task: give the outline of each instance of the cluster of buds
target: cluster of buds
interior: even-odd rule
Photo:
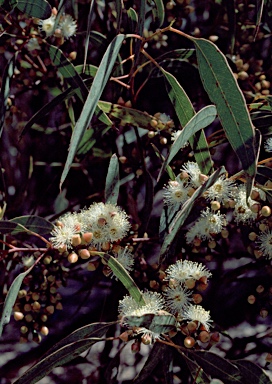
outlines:
[[[50,316],[53,315],[56,310],[61,310],[63,309],[61,301],[62,297],[58,290],[58,289],[63,283],[66,277],[66,270],[58,259],[54,261],[51,255],[46,255],[39,266],[39,267],[36,266],[35,273],[27,275],[23,281],[23,287],[25,288],[19,291],[17,299],[13,309],[14,311],[14,319],[22,324],[20,328],[21,336],[21,342],[27,342],[32,336],[32,340],[36,342],[40,342],[43,336],[47,336],[49,332],[47,322]]]

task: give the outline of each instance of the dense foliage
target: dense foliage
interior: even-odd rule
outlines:
[[[1,165],[0,276],[2,311],[0,323],[3,383],[168,383],[271,383],[272,229],[271,209],[272,199],[272,153],[271,40],[271,1],[178,0],[100,1],[70,0],[0,0],[1,12],[0,64],[2,73],[0,99]]]

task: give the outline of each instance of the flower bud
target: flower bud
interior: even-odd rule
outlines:
[[[49,334],[49,330],[46,326],[42,326],[40,330],[40,333],[45,336],[47,336]]]
[[[195,339],[192,337],[191,336],[187,336],[184,340],[184,345],[186,348],[190,348],[189,349],[194,347],[195,343]]]
[[[209,332],[205,331],[201,331],[198,337],[201,342],[206,343],[210,341],[210,336]]]
[[[21,312],[16,311],[15,313],[14,311],[14,315],[13,315],[15,320],[18,321],[23,319],[24,318],[24,314]]]

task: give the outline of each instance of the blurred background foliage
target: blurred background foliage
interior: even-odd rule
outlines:
[[[50,59],[49,48],[37,26],[37,20],[25,15],[16,8],[11,11],[4,3],[1,9],[0,66],[2,75],[9,60],[17,53],[16,65],[10,88],[7,110],[0,143],[0,196],[4,219],[25,215],[39,215],[51,221],[68,211],[76,211],[104,198],[105,179],[111,155],[115,153],[119,156],[121,186],[118,202],[130,216],[133,224],[131,238],[146,232],[151,241],[134,244],[135,264],[134,278],[141,289],[150,287],[150,282],[158,280],[157,267],[159,248],[158,238],[159,220],[162,210],[162,188],[169,180],[166,172],[156,184],[161,163],[152,145],[156,146],[164,157],[171,143],[171,134],[167,129],[155,134],[144,132],[138,141],[133,127],[116,118],[110,130],[94,116],[91,127],[87,150],[78,151],[61,192],[59,188],[60,177],[66,160],[72,129],[81,112],[83,102],[76,96],[59,104],[49,113],[26,130],[28,120],[47,103],[67,88],[62,76]],[[272,127],[271,112],[262,113],[253,103],[269,105],[272,79],[271,52],[272,5],[271,1],[188,0],[164,1],[165,18],[162,28],[173,22],[174,27],[190,35],[207,39],[215,43],[225,55],[251,110],[253,121],[263,134],[270,134]],[[247,229],[230,228],[231,240],[225,242],[219,251],[199,253],[197,260],[208,264],[214,275],[204,299],[218,330],[224,332],[216,352],[230,359],[249,357],[268,369],[270,363],[264,359],[271,351],[271,269],[266,260],[255,261],[247,247]],[[20,328],[13,319],[7,327],[1,342],[1,384],[9,383],[22,372],[21,368],[29,365],[55,342],[80,326],[97,321],[114,321],[117,317],[118,301],[126,292],[120,283],[103,275],[101,266],[94,272],[87,271],[83,262],[75,265],[63,266],[60,290],[63,310],[55,311],[48,321],[49,334],[41,341],[34,338],[19,345]],[[117,344],[107,342],[95,348],[92,354],[79,357],[63,368],[57,368],[40,383],[118,383],[111,376],[111,369],[121,360],[119,381],[130,383],[149,351],[147,345],[138,354],[127,357],[130,352],[117,355]],[[132,107],[153,115],[157,113],[166,114],[178,125],[178,120],[167,93],[162,74],[152,66],[144,66],[133,80],[133,88],[125,87],[115,81],[109,82],[102,95],[101,100]],[[161,57],[161,66],[175,76],[187,93],[196,111],[210,103],[199,76],[194,50],[187,58],[177,60],[168,53],[181,48],[192,50],[193,46],[187,39],[167,32],[147,41],[146,49],[153,58]],[[98,66],[107,47],[118,31],[116,1],[94,1],[86,63]],[[66,0],[64,11],[78,21],[76,35],[62,42],[60,49],[75,66],[84,63],[84,59],[90,0]],[[224,165],[231,175],[240,169],[236,157],[229,144],[225,140],[211,153],[216,166]],[[22,267],[17,258],[6,259],[3,249],[1,259],[1,297],[3,302],[9,285]],[[128,15],[132,7],[137,14],[142,2],[124,0],[120,33],[135,33],[135,26]],[[145,200],[146,190],[146,170],[150,173],[154,186],[154,202],[147,229]],[[143,36],[149,37],[158,27],[152,16],[153,1],[148,1]],[[187,369],[176,355],[176,383],[192,383]],[[190,148],[176,157],[172,167],[177,172],[183,163],[191,159]],[[34,30],[40,40],[39,48],[30,51],[27,38]],[[262,285],[265,292],[253,306],[248,303],[247,296],[256,294],[256,287]],[[164,382],[157,366],[147,384]],[[131,64],[129,60],[116,69],[115,76],[129,72]],[[206,132],[207,137],[221,128],[217,120]],[[121,60],[129,56],[130,48],[127,40],[123,47]],[[194,258],[192,247],[185,245],[186,253]],[[59,7],[58,1],[49,0],[51,7]],[[54,45],[59,43],[57,38],[49,37]],[[145,61],[144,57],[139,57],[139,65]],[[266,4],[261,15],[261,3]],[[26,237],[22,236],[18,241],[23,243]]]

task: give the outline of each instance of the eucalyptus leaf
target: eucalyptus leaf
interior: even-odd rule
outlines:
[[[183,127],[192,119],[195,114],[195,111],[193,107],[189,98],[184,90],[173,75],[161,68],[161,70],[164,75],[166,80],[165,84],[168,91],[168,95],[175,109],[175,111],[182,127]],[[202,130],[199,135],[194,135],[189,138],[189,142],[194,152],[196,162],[198,163],[199,167],[204,174],[209,174],[213,169],[212,162],[205,135]],[[161,171],[159,176],[160,178]]]
[[[114,39],[108,48],[104,55],[93,82],[89,93],[80,116],[73,131],[72,137],[71,138],[69,151],[61,178],[60,183],[60,188],[66,178],[72,163],[77,150],[79,144],[83,136],[85,131],[88,127],[90,123],[96,108],[98,102],[103,90],[106,85],[109,78],[116,59],[124,39],[124,35],[117,35]]]
[[[257,160],[255,150],[255,145],[254,128],[252,124],[244,97],[224,55],[220,51],[216,45],[209,41],[204,39],[199,39],[189,37],[194,42],[196,49],[199,71],[203,85],[210,99],[216,106],[221,123],[227,137],[233,149],[241,162],[243,168],[246,173],[248,180],[248,186],[247,191],[248,197],[255,177]]]
[[[82,102],[87,99],[88,93],[88,89],[72,63],[68,60],[60,49],[50,44],[49,50],[49,54],[52,61],[57,67],[62,75],[67,81],[76,91]]]
[[[154,5],[152,9],[153,16],[155,20],[155,24],[156,23],[158,28],[160,28],[162,25],[164,21],[165,16],[165,12],[164,5],[162,0],[154,0]]]
[[[267,384],[272,383],[270,379],[263,369],[262,369],[252,361],[246,360],[242,359],[244,360],[238,360],[232,361],[238,368],[240,371],[242,375],[244,384]]]
[[[212,352],[204,351],[195,351],[191,353],[193,357],[199,365],[203,368],[204,372],[210,374],[213,378],[217,378],[221,380],[226,384],[245,384],[244,380],[238,368],[233,364],[227,360],[220,356]]]
[[[20,273],[14,280],[9,289],[4,303],[2,314],[0,321],[0,336],[2,335],[3,329],[4,326],[9,323],[11,314],[18,295],[18,293],[22,284],[23,280],[27,274],[31,271],[34,265],[24,272]]]
[[[105,199],[107,203],[116,204],[118,199],[120,182],[119,177],[119,162],[118,157],[114,153],[111,158],[106,179],[105,194]]]
[[[9,60],[4,70],[4,72],[2,76],[2,82],[0,94],[0,137],[1,137],[5,119],[5,113],[7,109],[8,103],[8,99],[10,91],[11,81],[14,73],[15,65],[18,54],[18,52],[16,52],[13,57]]]
[[[47,220],[41,217],[32,215],[27,215],[25,216],[17,217],[10,220],[10,222],[17,223],[33,232],[37,233],[41,235],[48,234],[51,232],[54,227],[52,223],[51,223]],[[18,232],[18,228],[16,228],[16,232]]]
[[[146,304],[142,294],[138,287],[125,268],[112,256],[108,254],[104,253],[102,257],[106,262],[114,274],[121,282],[128,291],[131,296],[136,302],[137,303],[141,305],[145,305]]]
[[[49,3],[45,0],[16,0],[17,6],[17,7],[21,12],[25,13],[29,16],[38,18],[42,19],[46,19],[50,17],[52,12],[52,9]]]

